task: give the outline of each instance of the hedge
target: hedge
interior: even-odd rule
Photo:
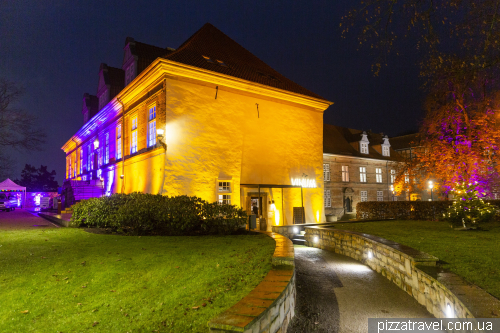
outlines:
[[[453,203],[453,201],[370,201],[366,202],[359,202],[356,207],[356,219],[389,219],[412,220],[443,220],[443,215]],[[485,202],[495,206],[500,207],[500,200],[485,200]],[[496,219],[498,220],[499,216],[497,214]]]
[[[82,201],[74,205],[71,221],[77,227],[84,226],[102,228],[110,228],[117,231],[121,231],[131,234],[184,235],[229,234],[234,232],[246,224],[246,213],[243,209],[230,205],[222,205],[205,201],[198,197],[180,196],[171,197],[136,192],[129,194],[115,194],[108,197],[94,198]]]

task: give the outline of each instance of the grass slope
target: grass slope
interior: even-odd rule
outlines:
[[[445,262],[442,266],[465,278],[469,282],[477,285],[496,297],[500,299],[500,223],[486,223],[481,226],[488,231],[458,231],[451,229],[448,223],[444,222],[420,221],[379,221],[381,222],[351,223],[336,224],[334,228],[345,229],[375,235],[404,244],[435,256]]]
[[[264,235],[255,235],[188,237],[134,237],[90,234],[80,229],[59,228],[33,231],[4,231],[0,233],[0,332],[85,332],[89,331],[110,332],[137,332],[158,330],[162,332],[208,332],[207,322],[212,318],[238,301],[256,286],[271,268],[271,258],[275,245],[272,239]]]

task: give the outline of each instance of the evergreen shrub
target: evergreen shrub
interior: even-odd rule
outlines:
[[[368,219],[372,220],[383,219],[414,220],[448,220],[444,217],[448,214],[448,210],[452,206],[454,201],[370,201],[366,202],[359,202],[356,207],[356,219]],[[484,202],[494,208],[497,213],[496,220],[500,219],[499,211],[500,204],[500,200],[484,200]],[[487,218],[492,219],[491,215]]]
[[[72,224],[78,227],[83,226],[101,228],[107,228],[132,234],[182,235],[232,234],[246,224],[246,213],[243,209],[230,205],[221,205],[217,203],[210,203],[197,197],[190,197],[185,195],[172,197],[135,192],[130,194],[114,194],[108,197],[94,198],[82,201],[74,205],[71,220]]]

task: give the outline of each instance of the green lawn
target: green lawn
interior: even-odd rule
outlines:
[[[500,223],[481,224],[486,231],[458,231],[451,229],[448,223],[444,222],[420,221],[381,221],[379,222],[353,223],[343,223],[335,224],[335,228],[344,229],[375,235],[404,244],[435,256],[445,262],[442,266],[465,278],[466,280],[479,286],[496,297],[500,299]]]
[[[80,229],[59,228],[42,230],[0,231],[0,332],[150,332],[156,330],[163,332],[208,332],[207,321],[236,303],[257,285],[271,268],[271,258],[276,244],[270,237],[263,235],[213,236],[193,237],[148,237],[104,235],[90,234]]]

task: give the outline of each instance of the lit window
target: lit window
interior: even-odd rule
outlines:
[[[230,182],[223,181],[219,181],[218,184],[218,191],[221,192],[229,192],[231,191],[230,186]]]
[[[326,163],[327,164],[323,164],[324,172],[324,181],[330,181],[330,164]]]
[[[156,106],[153,106],[149,108],[148,127],[148,147],[153,147],[156,143]]]
[[[109,162],[109,133],[106,133],[105,138],[105,151],[104,164],[108,164]]]
[[[229,195],[223,194],[225,195],[221,195],[217,196],[219,197],[219,204],[225,204],[230,205],[231,203],[231,195]]]
[[[382,146],[382,155],[385,156],[390,156],[390,150],[388,146]]]
[[[366,202],[367,200],[367,191],[360,191],[360,201],[362,202]]]
[[[91,159],[92,155],[92,144],[93,143],[89,144],[88,149],[88,160],[87,169],[88,171],[92,170],[92,157]]]
[[[376,168],[376,182],[378,183],[382,183],[382,169],[380,168]]]
[[[392,185],[395,181],[396,176],[395,171],[396,170],[391,170],[391,183]]]
[[[383,201],[383,191],[377,191],[377,201]]]
[[[137,152],[137,117],[134,117],[132,120],[132,125],[131,132],[132,130],[131,141],[131,152],[132,154]]]
[[[345,182],[349,182],[349,170],[348,166],[342,166],[342,181]]]
[[[81,147],[79,150],[80,163],[79,168],[79,173],[80,175],[83,174],[83,150]]]
[[[119,124],[116,129],[116,134],[117,138],[116,147],[117,147],[116,152],[116,160],[121,159],[122,155],[122,146],[121,137],[122,133],[121,128],[121,124]]]
[[[363,154],[367,154],[369,153],[368,148],[368,143],[362,142],[360,144],[360,152]]]
[[[69,157],[69,167],[68,172],[69,170],[68,174],[68,178],[71,178],[72,176],[72,168],[71,157]]]
[[[366,182],[366,167],[360,167],[360,182]]]
[[[331,190],[325,190],[324,195],[324,207],[331,207]]]
[[[408,173],[405,173],[405,183],[408,183],[409,181],[409,177]]]

